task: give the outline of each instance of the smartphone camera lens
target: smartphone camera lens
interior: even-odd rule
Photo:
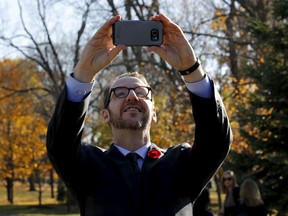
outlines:
[[[151,40],[154,41],[158,41],[159,39],[159,33],[158,29],[152,29],[151,32]]]

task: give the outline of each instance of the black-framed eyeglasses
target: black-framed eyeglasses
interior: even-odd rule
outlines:
[[[152,102],[152,98],[148,98],[149,93],[152,92],[152,88],[147,86],[139,86],[134,88],[120,87],[116,87],[111,89],[109,94],[107,102],[105,106],[105,108],[107,108],[110,102],[110,100],[112,92],[113,92],[116,97],[121,98],[126,98],[129,94],[131,89],[132,90],[133,90],[138,98],[145,99],[150,99]]]

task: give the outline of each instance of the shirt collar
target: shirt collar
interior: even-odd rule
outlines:
[[[147,144],[136,150],[135,153],[136,153],[140,156],[141,156],[142,159],[145,159],[146,155],[148,150],[151,145],[151,143],[147,143]],[[125,156],[129,153],[130,153],[130,151],[126,149],[115,144],[114,144],[117,149]]]

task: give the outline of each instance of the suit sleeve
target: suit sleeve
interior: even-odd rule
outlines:
[[[191,185],[192,197],[193,199],[199,195],[201,191],[210,180],[219,168],[227,156],[229,152],[232,141],[232,133],[228,117],[221,98],[214,85],[213,81],[211,79],[210,82],[213,87],[213,97],[209,99],[199,97],[189,92],[195,124],[195,136],[194,143],[191,150],[187,150],[189,153],[189,167],[185,168],[186,174],[190,166],[190,172],[194,176],[190,179]]]
[[[66,99],[66,86],[58,99],[54,113],[48,125],[46,146],[49,159],[58,175],[63,179],[67,186],[67,187],[72,188],[71,185],[79,185],[81,168],[81,164],[83,157],[81,157],[81,139],[84,125],[84,121],[88,107],[89,102],[89,98],[87,98],[82,102],[76,103],[70,101]]]

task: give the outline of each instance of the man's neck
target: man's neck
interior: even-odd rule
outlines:
[[[113,133],[113,143],[117,144],[117,145],[126,149],[133,152],[150,142],[150,135],[149,131],[131,130],[126,130],[128,129],[124,130],[114,130]]]

